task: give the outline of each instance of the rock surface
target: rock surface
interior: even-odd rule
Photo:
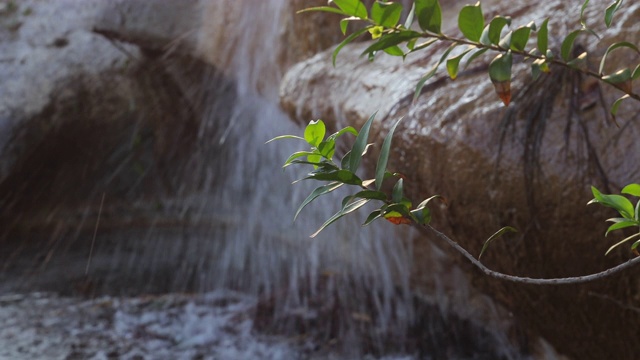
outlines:
[[[507,273],[533,277],[557,277],[582,275],[610,268],[633,255],[624,247],[606,258],[602,254],[614,243],[613,236],[604,239],[605,219],[612,216],[613,212],[586,205],[591,196],[589,184],[614,193],[627,183],[638,182],[640,156],[638,104],[629,101],[619,113],[620,129],[605,115],[609,105],[622,94],[608,86],[600,85],[605,105],[599,103],[597,83],[559,68],[535,82],[530,81],[528,64],[514,63],[513,101],[506,110],[496,96],[487,75],[488,57],[480,58],[453,82],[442,71],[428,83],[415,104],[411,104],[413,89],[418,80],[440,56],[446,45],[436,45],[421,54],[411,55],[404,61],[380,55],[372,64],[359,56],[367,44],[353,44],[342,49],[334,69],[329,51],[296,65],[286,74],[281,87],[281,105],[302,124],[319,117],[338,128],[348,125],[360,126],[376,110],[378,115],[372,131],[379,142],[396,118],[405,117],[396,132],[391,169],[407,175],[406,185],[416,199],[438,194],[447,198],[448,206],[436,216],[435,224],[474,254],[478,253],[485,239],[502,226],[515,226],[521,233],[493,244],[483,261],[491,268]],[[606,357],[615,348],[619,358],[635,358],[640,348],[629,335],[638,332],[639,314],[621,304],[634,304],[640,291],[637,268],[625,274],[589,285],[554,289],[507,284],[478,276],[474,281],[505,304],[562,351],[575,358]],[[632,2],[616,14],[613,28],[606,30],[601,22],[605,4],[590,4],[585,14],[588,24],[604,36],[601,45],[587,38],[578,38],[577,45],[590,51],[590,66],[597,66],[600,56],[609,44],[623,39],[637,44],[640,40],[637,19],[640,14],[640,6]],[[578,10],[564,1],[483,6],[487,19],[497,13],[512,16],[515,25],[550,16],[550,34],[563,34],[577,27]],[[606,71],[613,71],[624,64],[636,64],[639,58],[631,51],[609,57]],[[559,47],[560,38],[553,37],[553,47]],[[420,284],[421,272],[416,269],[416,282]],[[580,339],[574,338],[576,331],[582,334]]]

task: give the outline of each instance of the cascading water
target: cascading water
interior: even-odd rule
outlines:
[[[174,192],[137,199],[130,207],[145,210],[145,224],[112,231],[98,230],[91,268],[87,264],[88,275],[105,278],[104,292],[119,294],[124,287],[137,289],[127,293],[236,290],[259,300],[255,326],[264,329],[311,336],[323,346],[337,340],[344,345],[340,353],[347,358],[361,357],[363,352],[408,352],[424,358],[525,358],[518,345],[513,346],[497,324],[479,322],[491,315],[476,316],[464,302],[480,298],[484,305],[476,308],[495,310],[492,302],[485,298],[471,295],[467,278],[436,249],[420,258],[420,262],[429,262],[432,273],[425,276],[433,286],[432,291],[418,297],[410,285],[414,255],[410,239],[417,235],[408,230],[379,222],[360,229],[361,217],[348,217],[332,225],[312,240],[308,237],[321,223],[335,212],[341,194],[322,198],[304,210],[296,222],[292,223],[294,210],[312,189],[312,184],[290,184],[298,175],[295,170],[281,171],[280,166],[290,153],[301,149],[294,140],[264,145],[267,140],[281,134],[298,134],[302,131],[278,108],[278,85],[289,61],[287,45],[282,41],[291,1],[213,0],[202,4],[203,28],[198,30],[200,56],[212,65],[196,80],[182,79],[180,85],[200,109],[193,143],[170,179],[157,179],[173,184]],[[77,259],[81,274],[86,263],[86,250],[84,246]],[[94,204],[101,194],[97,191],[91,195]],[[70,262],[64,257],[58,262]]]

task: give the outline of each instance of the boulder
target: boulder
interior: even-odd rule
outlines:
[[[416,201],[438,193],[447,199],[446,209],[436,210],[434,224],[474,254],[478,254],[485,240],[499,228],[509,225],[519,229],[520,233],[495,242],[482,260],[486,265],[499,271],[522,276],[546,278],[584,275],[609,268],[633,256],[625,245],[606,258],[603,253],[622,235],[603,237],[607,226],[604,220],[615,215],[595,205],[585,206],[591,198],[590,184],[606,192],[617,192],[626,184],[639,181],[637,165],[640,160],[640,144],[636,141],[640,127],[636,120],[640,104],[628,100],[619,111],[618,128],[608,114],[608,107],[623,93],[587,77],[557,66],[536,81],[532,81],[528,63],[515,58],[512,103],[506,109],[500,102],[487,75],[489,55],[479,58],[453,81],[442,71],[427,83],[416,102],[412,102],[414,88],[419,79],[440,56],[449,44],[437,44],[420,53],[409,55],[406,60],[380,55],[371,63],[359,55],[368,44],[352,44],[342,50],[333,68],[330,50],[296,65],[285,75],[281,87],[281,105],[290,115],[302,123],[321,118],[335,128],[351,125],[360,127],[372,113],[378,112],[372,131],[378,144],[397,118],[404,118],[396,133],[390,168],[406,175],[405,187]],[[492,280],[465,265],[477,285],[512,310],[525,325],[547,338],[559,351],[576,358],[604,358],[616,351],[616,358],[635,358],[640,348],[631,335],[639,332],[640,314],[623,304],[632,304],[640,292],[637,269],[591,284],[558,288],[527,286]],[[586,22],[604,39],[599,42],[587,36],[578,37],[575,48],[589,51],[588,65],[597,70],[600,57],[612,42],[624,40],[637,44],[640,40],[636,19],[640,16],[640,4],[627,4],[617,13],[610,29],[604,28],[603,17],[606,4],[589,4],[585,13]],[[579,27],[579,6],[560,1],[540,3],[483,5],[485,19],[497,14],[512,16],[515,26],[534,20],[539,23],[549,15],[550,34],[565,34]],[[608,58],[606,72],[612,72],[624,65],[638,63],[638,55],[626,49]],[[558,51],[562,37],[551,35],[552,47]],[[419,255],[426,243],[423,237],[414,241]],[[421,271],[417,266],[415,282],[421,284]],[[454,251],[450,257],[461,259]]]

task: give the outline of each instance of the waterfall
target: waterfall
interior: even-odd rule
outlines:
[[[267,140],[282,134],[300,134],[303,130],[278,107],[278,85],[287,67],[297,60],[292,44],[284,41],[291,19],[291,0],[210,0],[201,2],[201,26],[197,29],[197,57],[209,64],[196,79],[185,79],[179,84],[198,107],[195,135],[186,150],[188,154],[171,163],[171,178],[157,180],[159,189],[167,183],[173,191],[136,198],[118,216],[125,217],[142,208],[149,223],[110,231],[96,231],[94,259],[87,275],[104,278],[106,292],[120,294],[155,292],[207,292],[230,289],[256,299],[256,327],[262,330],[309,336],[322,344],[342,343],[341,352],[347,358],[360,358],[364,352],[378,353],[407,351],[423,358],[523,358],[523,344],[513,344],[502,322],[504,316],[489,298],[473,291],[465,274],[435,246],[428,245],[429,253],[420,254],[420,280],[432,286],[420,293],[414,288],[414,231],[379,221],[362,229],[365,212],[341,219],[313,239],[308,236],[338,209],[344,191],[322,197],[303,210],[296,222],[292,222],[296,208],[312,190],[315,184],[291,183],[302,175],[298,169],[281,170],[281,165],[290,154],[305,147],[294,140],[265,144]],[[85,269],[88,246],[78,246],[79,228],[65,249],[76,247],[78,253],[50,261],[62,265],[59,273],[72,270]],[[94,204],[103,192],[96,187],[90,197]],[[49,255],[65,247],[54,241]],[[81,222],[93,211],[87,208]],[[131,165],[123,161],[118,168]]]

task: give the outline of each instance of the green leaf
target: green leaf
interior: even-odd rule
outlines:
[[[342,15],[349,15],[342,10],[334,7],[326,6],[322,6],[318,7],[313,7],[304,9],[296,12],[299,14],[307,12],[327,12],[334,13]]]
[[[328,226],[342,217],[358,209],[363,206],[371,200],[368,199],[359,199],[349,203],[325,222],[317,231],[310,236],[312,238],[316,237],[318,234]]]
[[[594,196],[594,199],[587,204],[595,203],[599,203],[605,206],[614,208],[619,212],[621,216],[627,219],[634,219],[634,208],[632,204],[628,199],[623,196],[619,195],[610,195],[602,194],[599,190],[592,186],[591,188]]]
[[[468,53],[476,47],[472,47],[455,56],[448,59],[446,63],[446,66],[448,73],[452,80],[456,80],[458,73],[459,64],[462,58]]]
[[[622,190],[621,193],[626,194],[628,194],[633,196],[640,197],[640,184],[634,183],[635,184],[630,184],[625,186]]]
[[[488,35],[489,39],[493,44],[498,45],[500,41],[500,37],[503,27],[511,24],[511,18],[509,17],[495,16],[491,21],[489,25],[489,30]]]
[[[589,2],[589,0],[585,0],[581,8],[580,15],[580,22],[583,28],[587,28],[586,23],[584,17],[584,13],[586,9]]]
[[[413,102],[417,99],[420,94],[422,89],[427,81],[434,76],[439,66],[447,57],[452,50],[460,44],[453,43],[443,54],[439,60],[419,81],[417,85],[414,94]]]
[[[618,42],[613,44],[608,47],[601,60],[599,69],[598,73],[603,74],[606,59],[609,53],[616,49],[623,47],[626,47],[631,49],[638,53],[640,53],[640,51],[637,46],[629,42],[624,41],[622,42]]]
[[[292,164],[294,162],[292,161],[301,157],[313,155],[318,154],[314,152],[304,151],[298,151],[300,152],[296,152],[289,156],[289,157],[285,162],[283,166],[283,168],[288,166]]]
[[[640,237],[640,233],[636,233],[636,234],[630,236],[626,238],[612,246],[606,251],[605,256],[609,254],[613,249],[620,245],[624,243],[635,239],[639,237]]]
[[[483,54],[487,51],[488,51],[488,48],[484,48],[482,49],[478,49],[471,54],[466,61],[464,68],[465,69],[470,65],[472,61]]]
[[[636,80],[636,79],[640,78],[640,65],[636,66],[636,67],[632,73],[631,78],[632,80]]]
[[[402,49],[398,46],[393,46],[389,47],[382,50],[389,55],[394,56],[402,56],[404,57],[406,55]]]
[[[478,257],[478,261],[485,252],[488,248],[489,244],[496,239],[508,232],[518,232],[515,228],[508,226],[502,228],[495,233],[488,239],[485,242]]]
[[[442,13],[440,5],[438,0],[415,0],[415,11],[418,18],[418,22],[420,27],[423,31],[427,31],[438,34],[441,32]]]
[[[362,20],[360,18],[351,16],[343,19],[340,22],[340,27],[343,35],[346,35],[347,29],[349,22],[354,21],[358,21]]]
[[[278,140],[287,139],[291,139],[306,140],[302,137],[293,135],[280,135],[282,136],[278,136],[271,139],[264,143],[266,144]]]
[[[387,28],[392,28],[396,26],[400,19],[403,7],[400,3],[385,3],[377,1],[372,4],[371,10],[371,19],[378,25],[383,26]]]
[[[326,141],[323,141],[319,144],[318,149],[319,153],[324,157],[330,160],[331,160],[335,152],[335,140],[331,139],[327,139]]]
[[[401,177],[396,183],[392,191],[392,198],[393,202],[397,203],[401,202],[404,196],[403,195],[403,180]]]
[[[492,61],[489,66],[489,74],[491,81],[495,83],[500,82],[510,81],[512,74],[512,56],[511,51],[507,51],[506,53],[502,54],[498,54]]]
[[[344,183],[337,182],[333,182],[326,185],[321,186],[312,191],[312,192],[301,204],[297,210],[294,216],[294,221],[296,220],[299,214],[304,207],[320,196],[331,192],[341,187]]]
[[[331,135],[327,138],[327,141],[334,140],[343,135],[347,133],[353,134],[353,135],[357,136],[358,134],[357,130],[351,126],[348,126]]]
[[[415,15],[416,7],[416,5],[414,1],[406,19],[404,25],[405,28],[409,29],[413,23]]]
[[[370,213],[365,221],[362,226],[366,226],[368,225],[379,218],[381,218],[383,214],[382,210],[378,209]]]
[[[614,122],[618,111],[619,107],[623,101],[631,97],[627,94],[626,94],[616,100],[612,105],[610,110],[610,114],[614,117]]]
[[[351,151],[348,151],[343,157],[341,160],[341,166],[339,166],[343,169],[347,169],[348,170],[349,163]]]
[[[607,230],[605,234],[605,236],[607,236],[609,232],[616,230],[625,228],[630,227],[637,226],[639,225],[637,221],[633,220],[628,220],[624,221],[618,222],[610,226]]]
[[[636,250],[636,249],[640,244],[640,240],[636,241],[631,247],[631,250]]]
[[[631,78],[631,71],[627,68],[618,71],[612,74],[601,77],[603,81],[613,84],[619,84],[630,80]]]
[[[354,173],[356,172],[360,164],[363,153],[366,148],[369,135],[370,128],[372,124],[377,112],[371,116],[363,126],[359,133],[351,150],[351,153],[349,157],[349,163],[348,170],[350,170]]]
[[[324,123],[321,119],[316,121],[311,121],[305,129],[304,134],[304,139],[313,147],[318,147],[324,138],[326,132],[326,128]]]
[[[431,213],[429,208],[425,207],[421,208],[418,208],[410,211],[410,213],[415,221],[419,224],[422,225],[426,225],[430,223],[431,219]]]
[[[322,159],[322,155],[315,153],[307,156],[307,161],[311,164],[313,164],[314,168],[317,168]]]
[[[548,23],[549,19],[547,17],[540,26],[537,35],[537,47],[541,54],[546,54],[548,47]]]
[[[561,56],[564,61],[569,61],[571,57],[572,54],[571,54],[576,37],[581,33],[585,31],[586,30],[581,29],[580,30],[576,30],[571,32],[563,41],[561,45]]]
[[[404,42],[420,37],[420,34],[414,31],[410,30],[404,30],[404,31],[387,34],[382,35],[378,40],[363,51],[361,55],[370,54],[374,52],[392,47]]]
[[[618,10],[622,2],[622,0],[615,0],[605,11],[605,23],[608,29],[611,26],[614,13]]]
[[[367,9],[363,3],[359,0],[332,0],[342,11],[348,15],[357,17],[363,19],[367,19],[368,17]]]
[[[380,191],[385,176],[393,135],[396,128],[402,119],[401,117],[391,128],[385,138],[383,142],[378,160],[376,167],[375,178],[375,188]]]
[[[353,172],[343,169],[324,172],[315,172],[300,180],[304,180],[311,179],[322,181],[336,181],[352,185],[362,185],[362,180],[356,175]]]
[[[335,68],[337,55],[338,55],[342,48],[369,30],[372,26],[368,26],[355,32],[350,35],[339,44],[334,50],[332,54],[332,63]]]
[[[387,197],[385,193],[380,191],[370,190],[363,190],[353,195],[354,197],[375,200],[387,201]]]
[[[529,39],[530,34],[532,29],[535,30],[535,24],[532,22],[526,26],[522,26],[513,31],[511,42],[511,50],[524,51],[525,48]]]
[[[475,42],[479,42],[484,26],[484,20],[480,2],[479,2],[474,5],[468,5],[463,7],[459,13],[458,24],[459,28],[465,37],[470,40]]]

